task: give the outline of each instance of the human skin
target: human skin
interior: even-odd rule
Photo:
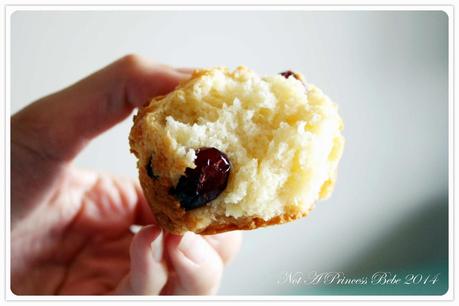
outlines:
[[[145,295],[168,294],[216,294],[225,264],[229,262],[239,250],[241,239],[239,231],[210,236],[202,236],[191,233],[180,236],[165,233],[157,226],[137,181],[104,173],[78,169],[72,162],[81,150],[95,137],[129,116],[133,109],[149,101],[152,97],[170,92],[180,81],[189,78],[190,69],[177,69],[167,66],[153,63],[134,55],[128,55],[71,86],[34,102],[11,117],[11,289],[16,295],[61,294],[141,294]],[[142,229],[134,235],[129,229],[132,224],[143,225]]]

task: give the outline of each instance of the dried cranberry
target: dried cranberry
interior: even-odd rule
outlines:
[[[222,152],[215,148],[202,148],[197,151],[197,157],[195,161],[195,169],[186,168],[185,174],[181,176],[176,187],[171,189],[170,193],[178,199],[185,210],[189,210],[200,207],[213,200],[226,188],[231,167],[228,157]]]
[[[155,180],[159,179],[159,176],[154,173],[154,170],[152,164],[152,158],[151,156],[148,162],[145,167],[146,167],[146,170],[149,177]]]
[[[288,71],[281,72],[280,75],[281,75],[287,79],[291,76],[293,75],[296,79],[301,81],[300,77],[294,72],[290,70],[286,70]]]
[[[280,75],[281,75],[287,79],[291,76],[292,76],[296,79],[303,83],[303,84],[307,91],[307,86],[303,81],[299,75],[299,74],[296,73],[290,70],[286,70],[288,71],[281,72]]]

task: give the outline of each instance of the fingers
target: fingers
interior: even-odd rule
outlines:
[[[78,194],[81,204],[77,207],[70,205],[66,205],[61,208],[66,212],[68,222],[72,221],[74,227],[80,231],[89,234],[96,232],[104,232],[108,236],[116,236],[123,232],[132,224],[143,225],[155,224],[155,220],[152,212],[147,203],[138,181],[131,178],[98,173],[91,171],[81,169],[71,166],[68,170],[68,174],[70,178],[67,186],[75,195]],[[64,221],[63,217],[59,218]],[[72,213],[66,211],[72,211]]]
[[[143,225],[156,224],[156,222],[154,216],[150,207],[146,199],[142,189],[138,181],[134,182],[137,195],[137,199],[138,199],[135,212],[134,215],[133,222],[134,224]]]
[[[218,253],[224,264],[228,264],[234,257],[240,249],[242,240],[242,235],[240,231],[233,231],[215,235],[209,235],[203,236],[207,241],[215,250]]]
[[[160,236],[161,230],[155,226],[150,225],[142,228],[133,238],[130,249],[130,259],[131,261],[129,273],[115,290],[114,294],[131,295],[155,295],[159,294],[161,290],[167,282],[168,274],[166,265],[163,259],[163,253],[162,240]]]
[[[152,97],[168,93],[176,87],[180,81],[189,78],[189,73],[179,71],[164,65],[154,64],[138,56],[128,55],[73,85],[59,92],[46,97],[30,105],[13,116],[11,120],[12,130],[12,142],[24,142],[35,151],[45,152],[41,155],[60,160],[71,160],[84,146],[91,139],[128,116],[134,107],[139,106],[149,101]]]
[[[156,224],[155,218],[138,181],[125,177],[109,176],[116,190],[119,200],[117,201],[112,201],[109,208],[104,210],[109,214],[113,214],[115,211],[118,218],[128,223],[127,225],[135,224],[145,226],[145,225]],[[99,189],[97,191],[99,195],[104,195],[106,197],[110,195],[109,190],[105,189]],[[94,204],[103,210],[102,203],[105,201],[99,201]],[[114,216],[104,216],[98,211],[98,216],[103,216],[106,221]]]
[[[218,289],[223,270],[223,264],[222,260],[218,254],[202,236],[189,232],[183,236],[167,235],[165,242],[171,268],[175,273],[172,284],[168,284],[168,290],[164,294],[197,295],[202,295],[215,294]]]
[[[202,236],[189,232],[182,236],[168,234],[163,237],[165,250],[170,266],[168,272],[163,259],[163,241],[159,237],[160,231],[156,226],[150,225],[141,229],[133,239],[131,246],[131,270],[116,290],[115,294],[155,294],[186,295],[204,295],[215,294],[218,289],[223,271],[223,267],[239,250],[241,242],[241,232],[233,232],[210,236]]]

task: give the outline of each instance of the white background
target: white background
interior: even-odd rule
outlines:
[[[430,258],[409,253],[423,249],[417,245],[428,245],[433,239],[415,232],[399,232],[415,219],[425,220],[425,215],[441,216],[426,226],[432,226],[447,221],[438,212],[445,204],[448,183],[447,47],[447,15],[441,12],[221,12],[17,12],[12,16],[11,79],[11,111],[15,112],[35,99],[66,86],[127,53],[136,53],[170,65],[183,66],[245,65],[263,74],[291,69],[303,72],[308,80],[321,88],[338,103],[345,122],[344,134],[347,141],[335,191],[331,199],[318,205],[308,218],[289,224],[245,233],[245,240],[240,254],[228,269],[219,294],[289,294],[295,289],[276,284],[283,271],[350,271],[362,261],[381,262],[381,268],[391,269],[383,265],[385,256],[396,256],[393,262],[410,264],[418,259],[421,265]],[[90,144],[76,162],[81,166],[136,177],[135,161],[129,150],[127,141],[131,120],[127,120]],[[406,247],[391,243],[397,234],[406,237]],[[400,252],[384,254],[393,247],[400,248]],[[378,257],[375,250],[383,250]]]

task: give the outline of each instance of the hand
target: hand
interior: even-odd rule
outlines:
[[[150,63],[136,56],[129,55],[123,58],[66,89],[41,99],[12,116],[11,124],[11,289],[16,294],[214,294],[218,288],[224,265],[237,253],[240,243],[240,233],[236,232],[211,236],[201,236],[190,233],[180,236],[163,233],[154,223],[154,219],[137,182],[128,179],[76,169],[71,162],[90,140],[128,116],[135,107],[143,104],[155,96],[165,94],[174,89],[178,82],[189,77],[189,71]],[[133,223],[145,226],[135,235],[128,229]]]

